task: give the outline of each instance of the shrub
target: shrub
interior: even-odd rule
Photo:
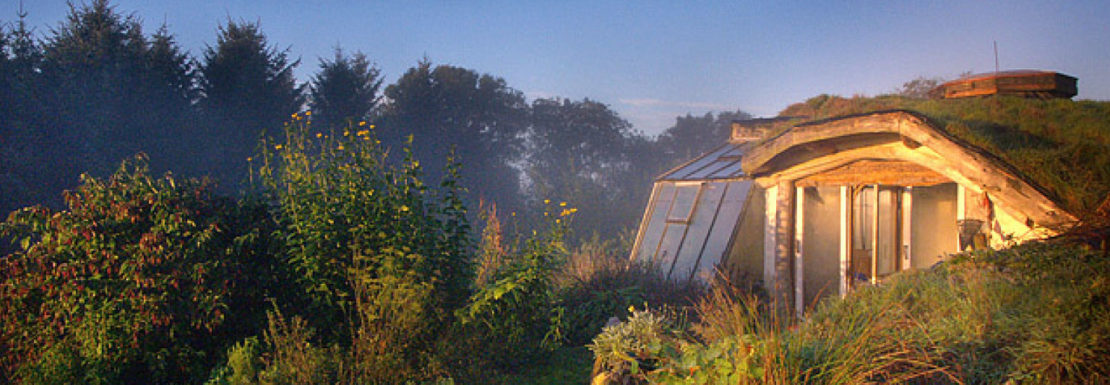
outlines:
[[[294,120],[285,126],[278,139],[264,139],[257,174],[263,194],[271,200],[280,225],[275,238],[284,240],[282,261],[297,275],[295,283],[305,303],[297,305],[325,342],[338,342],[355,356],[361,382],[400,383],[430,379],[442,372],[438,347],[454,321],[454,311],[465,304],[472,274],[469,229],[456,181],[459,165],[450,159],[446,178],[437,189],[430,188],[423,182],[421,168],[408,146],[400,149],[404,160],[391,163],[369,125],[360,123],[339,131],[317,131],[302,117],[294,114]]]
[[[91,383],[194,383],[203,378],[216,356],[226,348],[225,341],[237,339],[261,324],[260,304],[273,286],[274,271],[266,253],[267,212],[251,201],[238,202],[214,195],[208,181],[149,176],[144,155],[127,161],[107,180],[83,176],[81,186],[64,194],[67,208],[56,212],[37,206],[16,211],[0,227],[3,235],[19,241],[19,250],[0,261],[0,346],[5,347],[3,374],[30,383],[84,382]]]
[[[628,261],[627,249],[613,244],[605,244],[595,239],[579,247],[575,252],[570,254],[566,267],[557,274],[559,305],[564,308],[565,337],[568,344],[574,346],[582,346],[588,343],[612,317],[625,318],[631,315],[628,309],[630,305],[655,308],[685,308],[704,293],[704,288],[699,282],[683,282],[666,280],[651,264]]]
[[[557,305],[555,274],[564,264],[567,252],[564,242],[564,236],[567,230],[565,221],[570,213],[565,210],[546,232],[533,234],[518,252],[507,254],[500,269],[492,273],[491,282],[477,289],[466,307],[458,312],[464,331],[475,345],[478,366],[511,372],[536,359],[536,354],[547,348],[552,348],[561,344],[563,327],[561,319],[564,310]],[[464,354],[476,354],[474,350]]]

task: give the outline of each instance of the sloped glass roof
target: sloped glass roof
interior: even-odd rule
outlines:
[[[697,278],[711,278],[715,267],[726,253],[738,224],[752,184],[741,169],[741,158],[750,146],[746,143],[727,143],[705,154],[667,172],[657,178],[633,251],[633,258],[652,263],[669,279],[682,280]]]
[[[659,181],[690,181],[716,179],[726,179],[737,178],[745,176],[741,168],[740,160],[748,147],[749,143],[727,143],[700,157],[690,161],[667,172],[658,178]]]
[[[730,180],[686,181],[671,181],[661,180],[656,183],[634,251],[634,258],[651,262],[660,268],[661,272],[670,279],[683,280],[698,277],[711,278],[715,264],[720,263],[740,219],[740,214],[752,184],[750,179]]]

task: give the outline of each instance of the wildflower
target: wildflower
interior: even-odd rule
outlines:
[[[252,157],[247,157],[246,161],[247,160],[249,162],[251,162],[253,160]]]
[[[316,138],[320,138],[322,137],[322,133],[317,133],[316,136]]]
[[[311,114],[311,111],[306,111],[305,114],[307,116],[311,116],[312,112]]]
[[[543,202],[545,203],[543,204],[549,204],[550,202],[550,200],[549,199],[545,199]]]
[[[345,148],[341,143],[337,148],[338,150],[343,151]]]
[[[284,147],[282,146],[284,145],[278,144],[274,146],[274,149],[276,150],[280,150]]]
[[[292,119],[296,119],[298,118],[298,114],[296,113],[292,114],[291,117]]]
[[[361,130],[356,133],[357,136],[365,136],[369,135],[369,130]]]
[[[557,224],[561,223],[561,219],[556,219],[555,222]]]
[[[375,127],[375,125],[371,124],[369,127],[372,129],[376,128]]]
[[[364,121],[360,121],[358,124],[358,126],[365,126],[367,123]]]
[[[345,130],[343,134],[345,136],[349,136],[349,131],[347,130]]]
[[[559,205],[561,207],[565,207],[567,203],[564,201],[565,202],[560,202]]]
[[[516,216],[516,212],[514,211],[512,211],[511,214],[511,216],[515,217]]]
[[[628,309],[628,312],[631,313],[635,312],[635,308],[634,305],[630,305]]]
[[[400,211],[405,212],[409,211],[409,207],[407,205],[403,205],[400,207]]]
[[[545,211],[544,214],[545,217],[549,216],[549,213]]]

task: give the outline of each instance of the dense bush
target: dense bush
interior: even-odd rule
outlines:
[[[563,318],[566,342],[571,346],[583,346],[589,342],[613,316],[622,319],[631,315],[628,309],[633,306],[656,308],[684,308],[691,305],[704,294],[704,286],[699,282],[681,282],[665,279],[661,273],[651,265],[628,260],[627,251],[630,246],[595,239],[579,246],[576,251],[570,254],[568,263],[557,275],[559,305],[566,310]]]
[[[37,206],[16,211],[0,227],[4,236],[19,241],[19,250],[0,260],[0,349],[3,353],[3,376],[25,383],[198,383],[229,342],[249,334],[262,324],[264,297],[278,295],[271,291],[276,266],[267,255],[268,218],[265,207],[251,201],[240,202],[214,195],[208,181],[148,176],[145,156],[125,161],[115,174],[105,180],[84,176],[80,187],[65,194],[67,208],[57,212]]]
[[[372,131],[373,126],[362,122],[340,131],[318,131],[302,116],[296,114],[277,139],[263,140],[257,175],[262,192],[272,202],[280,227],[275,236],[283,241],[282,261],[295,273],[295,284],[306,303],[294,304],[326,342],[338,343],[350,349],[353,376],[364,382],[393,383],[432,378],[443,371],[437,348],[454,321],[454,311],[466,302],[472,273],[469,229],[456,180],[458,165],[449,159],[448,174],[437,190],[430,188],[422,181],[421,168],[408,147],[400,149],[405,158],[393,165]]]

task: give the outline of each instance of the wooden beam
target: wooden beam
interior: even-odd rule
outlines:
[[[917,163],[962,184],[990,193],[999,202],[1040,226],[1055,227],[1074,222],[1075,216],[1062,210],[1044,190],[1028,181],[1013,167],[995,156],[961,141],[926,122],[924,118],[907,111],[886,111],[864,115],[836,118],[799,125],[749,150],[742,161],[744,172],[763,180],[774,174],[785,173],[798,174],[797,166],[828,163],[826,158],[839,157],[842,165],[858,159],[900,159]],[[865,141],[877,135],[884,141],[892,134],[904,139],[886,143],[874,143],[859,147],[834,146],[835,152],[815,155],[792,150],[803,146],[833,140]],[[869,149],[881,149],[888,154],[867,154]],[[856,153],[856,157],[850,160],[844,159],[843,153]],[[823,168],[798,175],[794,179],[809,175]],[[829,151],[828,147],[809,147]],[[892,151],[892,145],[902,149]]]
[[[796,187],[795,190],[794,246],[794,302],[796,315],[800,315],[804,314],[805,301],[804,296],[804,268],[803,264],[804,252],[804,228],[805,212],[804,207],[805,193],[803,187]]]
[[[849,275],[849,269],[851,249],[851,226],[850,221],[851,195],[849,186],[840,186],[840,201],[839,266],[839,293],[841,296],[848,295],[850,278]]]
[[[914,163],[901,160],[882,160],[862,159],[828,170],[801,178],[795,184],[805,187],[816,186],[830,186],[864,184],[875,184],[909,186],[925,186],[951,182],[949,178],[930,169]]]
[[[793,234],[794,230],[794,201],[795,189],[791,181],[784,181],[777,184],[777,196],[774,202],[776,207],[774,268],[775,272],[774,288],[772,292],[780,307],[788,312],[794,310],[793,301],[792,262],[794,238]]]

